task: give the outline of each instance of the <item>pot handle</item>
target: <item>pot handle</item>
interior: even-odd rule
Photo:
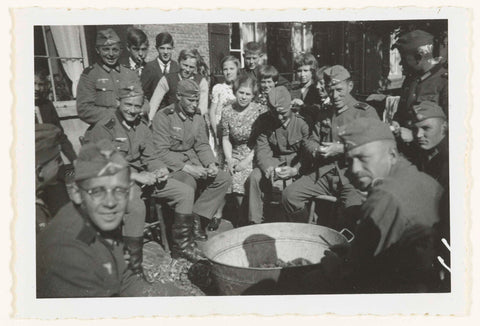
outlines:
[[[346,238],[347,242],[350,243],[354,240],[355,236],[354,235],[349,229],[345,228],[339,232],[339,233]]]

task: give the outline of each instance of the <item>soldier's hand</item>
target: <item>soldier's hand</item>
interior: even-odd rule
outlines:
[[[267,179],[271,179],[273,177],[274,171],[274,167],[272,166],[270,167],[268,167],[265,172],[265,176]]]
[[[291,106],[294,107],[300,107],[304,105],[304,104],[303,100],[296,98],[291,101]]]
[[[400,128],[401,130],[400,124],[396,121],[392,121],[390,124],[390,129],[391,129],[393,134],[396,136],[400,136]]]
[[[413,141],[413,135],[412,130],[408,129],[409,128],[400,127],[400,137],[404,143],[409,143]]]
[[[218,168],[215,163],[212,163],[208,166],[207,171],[207,176],[210,177],[216,177],[216,176],[218,173]]]
[[[165,167],[163,168],[157,169],[157,170],[153,172],[157,180],[157,182],[163,182],[168,179],[169,170]]]
[[[281,179],[284,180],[289,179],[293,177],[298,174],[298,169],[294,167],[286,166],[284,167],[283,167],[275,169],[276,176]]]
[[[207,169],[204,168],[200,166],[195,166],[186,164],[182,170],[187,173],[189,174],[196,179],[202,179],[207,177]]]
[[[154,173],[143,171],[145,172],[137,173],[132,173],[131,176],[132,180],[133,180],[143,185],[153,185],[156,181],[157,179]]]
[[[344,153],[344,145],[340,143],[323,142],[321,147],[320,148],[319,152],[321,156],[325,158],[329,157],[333,157]]]

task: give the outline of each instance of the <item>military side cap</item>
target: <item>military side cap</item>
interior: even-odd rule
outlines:
[[[274,107],[290,108],[291,104],[291,97],[290,93],[286,87],[284,86],[278,86],[274,88],[269,91],[268,96],[268,101],[271,106]]]
[[[138,80],[129,80],[131,81],[127,81],[121,82],[121,83],[119,87],[119,98],[125,98],[139,96],[143,96],[144,94],[142,87],[142,86]]]
[[[324,72],[324,76],[325,84],[328,85],[333,86],[341,82],[350,78],[351,76],[347,69],[340,65],[336,65],[326,69]]]
[[[115,44],[120,42],[120,39],[117,34],[112,28],[108,28],[108,29],[98,31],[97,33],[96,40],[96,46],[102,46]]]
[[[177,87],[177,94],[181,96],[194,97],[198,97],[199,95],[199,88],[198,84],[194,81],[190,79],[184,79],[180,81],[179,80]]]
[[[414,122],[420,122],[426,119],[433,118],[441,118],[446,119],[446,116],[441,107],[437,104],[433,102],[429,101],[423,101],[418,104],[414,105],[413,104],[414,118]]]
[[[426,45],[433,45],[433,35],[427,32],[420,30],[415,30],[401,36],[397,41],[391,48],[397,48],[402,51],[406,52],[410,52],[415,51],[420,47]]]
[[[103,139],[98,142],[85,144],[80,150],[75,167],[75,181],[79,181],[97,177],[114,175],[120,171],[128,167],[128,163],[120,152],[116,151],[111,141]]]
[[[60,142],[61,130],[56,126],[52,124],[35,124],[35,164],[38,166],[46,163],[54,158],[60,154]]]
[[[348,151],[365,144],[376,141],[385,140],[391,140],[395,141],[395,138],[388,125],[380,120],[368,118],[360,118],[348,124],[341,127],[338,134],[345,146],[345,150]]]

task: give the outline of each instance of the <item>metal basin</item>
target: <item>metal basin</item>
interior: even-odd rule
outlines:
[[[220,295],[261,294],[293,294],[302,293],[299,284],[302,275],[318,267],[326,249],[334,245],[348,245],[347,240],[340,232],[324,227],[310,224],[288,223],[269,223],[238,228],[220,234],[209,239],[204,247],[204,252],[212,264],[212,276]],[[302,266],[278,267],[278,261],[287,262],[297,261],[303,260]]]

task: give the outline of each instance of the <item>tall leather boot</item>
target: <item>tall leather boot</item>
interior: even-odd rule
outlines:
[[[128,268],[133,271],[133,273],[143,278],[148,284],[153,282],[145,274],[142,266],[143,258],[143,237],[133,237],[123,236],[124,243],[124,247],[125,251],[129,253],[129,261]]]
[[[184,258],[194,263],[200,260],[206,259],[202,252],[197,248],[196,244],[193,239],[193,234],[192,230],[193,226],[193,214],[185,214],[175,213],[174,218],[174,222],[172,226],[172,242],[171,257],[175,259]]]
[[[204,228],[205,222],[201,221],[204,220],[208,220],[194,213],[193,216],[193,226],[192,230],[193,234],[193,239],[196,241],[205,241],[209,238],[208,237],[205,231],[205,226]]]

